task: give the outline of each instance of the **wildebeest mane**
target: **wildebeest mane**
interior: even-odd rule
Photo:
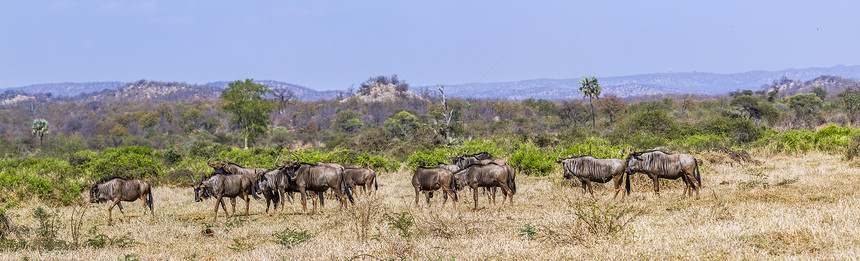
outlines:
[[[110,180],[117,179],[126,180],[128,179],[118,176],[113,176],[109,177],[103,178],[95,182],[93,185],[100,185],[107,182],[112,181]]]

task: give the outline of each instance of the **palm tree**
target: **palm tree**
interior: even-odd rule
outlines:
[[[582,92],[584,96],[582,97],[588,97],[590,101],[592,116],[592,121],[593,127],[596,127],[595,114],[594,106],[593,101],[598,98],[601,92],[601,89],[596,78],[597,77],[584,77],[579,82],[581,86],[579,89],[579,92]]]

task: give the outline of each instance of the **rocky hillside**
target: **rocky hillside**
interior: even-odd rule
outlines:
[[[387,83],[374,83],[363,87],[354,95],[351,96],[366,102],[377,102],[392,101],[400,99],[424,99],[418,95],[407,90],[399,90],[395,84]]]
[[[789,96],[800,93],[810,93],[814,88],[821,87],[827,91],[827,98],[835,98],[840,93],[848,89],[860,90],[860,80],[850,79],[834,76],[820,76],[820,77],[807,81],[793,80],[786,78],[776,81],[770,86],[765,88],[770,90],[774,87],[779,88],[779,95],[782,97]]]
[[[215,87],[176,82],[163,82],[142,80],[114,90],[107,90],[100,92],[80,95],[73,98],[75,100],[87,102],[88,101],[100,101],[104,102],[119,101],[139,101],[154,100],[173,101],[193,99],[214,99],[219,97],[220,90]]]
[[[337,99],[344,95],[345,92],[335,91],[318,91],[302,86],[278,81],[266,80],[254,80],[255,83],[261,84],[269,86],[269,89],[283,88],[292,91],[297,99],[305,101],[328,100]],[[231,81],[218,81],[214,82],[206,83],[205,86],[215,87],[221,90],[225,89]]]
[[[106,90],[111,90],[121,88],[129,83],[117,82],[87,82],[85,83],[60,83],[40,84],[18,87],[7,89],[14,91],[18,91],[29,94],[42,93],[48,94],[49,92],[53,96],[65,96],[69,97],[87,93],[98,92]]]

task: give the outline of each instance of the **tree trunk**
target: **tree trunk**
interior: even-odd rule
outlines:
[[[593,102],[593,97],[590,97],[590,102],[592,117],[593,128],[597,129],[596,128],[595,114]]]
[[[249,130],[246,129],[244,137],[244,149],[247,150],[248,148],[248,142]]]

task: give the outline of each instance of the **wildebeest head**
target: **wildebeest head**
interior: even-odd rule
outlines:
[[[105,202],[109,199],[100,193],[100,191],[99,184],[92,184],[90,188],[90,203],[100,203]]]
[[[466,168],[468,169],[463,169],[459,170],[453,174],[453,178],[452,181],[454,182],[453,186],[456,191],[460,191],[468,185],[468,182],[469,172],[471,168]]]
[[[291,155],[295,157],[296,161],[285,161],[283,165],[277,165],[277,169],[279,170],[293,181],[297,180],[296,179],[296,172],[298,168],[299,168],[301,164],[299,162],[299,157],[291,152],[290,153]]]
[[[644,159],[640,156],[642,156],[642,152],[630,152],[627,157],[626,159],[627,171],[630,173],[642,172],[644,168]]]
[[[564,158],[561,157],[561,153],[560,152],[557,158],[560,159],[555,162],[562,165],[563,171],[563,177],[567,179],[571,179],[575,177],[575,176],[567,167],[570,163],[571,159],[573,159],[579,157],[578,155],[574,154],[572,154],[572,156]]]
[[[227,168],[229,164],[229,160],[224,160],[226,161],[220,162],[210,163],[211,157],[208,161],[207,159],[207,165],[213,168],[215,174],[232,174]]]
[[[200,202],[204,199],[208,198],[210,196],[209,191],[209,187],[202,181],[197,181],[192,177],[192,187],[194,191],[195,202]]]

